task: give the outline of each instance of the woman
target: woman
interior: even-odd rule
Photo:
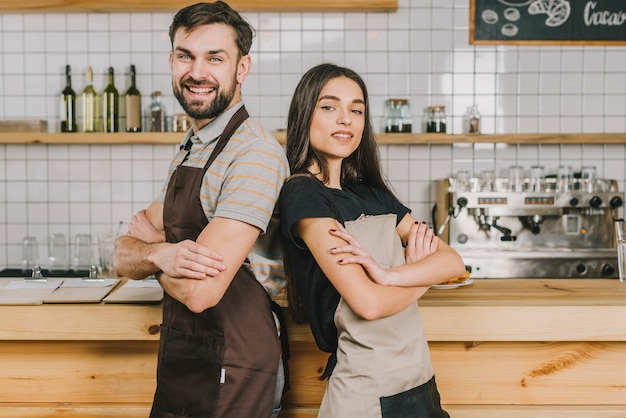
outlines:
[[[367,89],[362,79],[353,71],[330,64],[322,64],[311,69],[303,76],[296,89],[289,109],[286,150],[293,176],[284,186],[279,200],[283,234],[285,239],[285,260],[290,282],[290,305],[296,312],[302,307],[319,348],[331,354],[324,376],[330,376],[320,410],[319,417],[447,417],[448,413],[442,410],[416,301],[428,290],[429,285],[440,283],[464,273],[464,265],[459,255],[436,237],[426,225],[415,220],[408,209],[398,201],[384,181],[379,162],[378,151],[370,121]],[[361,243],[365,240],[348,234],[342,225],[360,218],[375,219],[379,215],[393,216],[392,234],[401,239],[407,253],[401,265],[382,266]]]

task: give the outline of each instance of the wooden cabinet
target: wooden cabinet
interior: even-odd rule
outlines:
[[[69,1],[47,0],[0,0],[0,12],[136,12],[173,12],[190,4],[189,0],[136,0],[132,1],[122,0],[79,0]],[[398,0],[298,0],[294,1],[272,0],[228,0],[229,4],[235,9],[241,12],[373,12],[392,12],[398,8]]]

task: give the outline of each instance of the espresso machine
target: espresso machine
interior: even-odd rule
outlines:
[[[533,166],[526,177],[523,167],[512,167],[507,178],[497,178],[492,171],[485,171],[474,178],[464,171],[458,172],[456,177],[437,180],[437,198],[433,213],[434,227],[439,236],[460,253],[474,278],[618,278],[617,256],[614,240],[614,223],[624,202],[624,193],[618,191],[616,180],[595,178],[595,167],[585,167],[575,174],[569,167],[560,167],[557,175],[544,175],[542,166]]]

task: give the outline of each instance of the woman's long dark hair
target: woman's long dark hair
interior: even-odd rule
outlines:
[[[340,77],[346,77],[358,84],[362,92],[365,104],[365,122],[363,134],[360,144],[353,153],[342,161],[341,182],[342,188],[355,190],[355,186],[361,182],[369,186],[394,194],[385,182],[380,163],[379,153],[370,119],[369,97],[365,83],[357,73],[350,69],[332,64],[326,63],[312,68],[305,73],[296,88],[289,108],[287,129],[286,152],[292,175],[298,177],[305,175],[310,175],[309,168],[315,163],[320,169],[321,182],[327,183],[329,179],[328,166],[324,157],[311,146],[310,139],[310,129],[314,113],[322,90],[329,80]],[[284,260],[285,271],[288,278],[287,293],[289,304],[289,309],[294,319],[298,323],[306,322],[306,314],[297,287],[289,260],[286,256]]]
[[[289,109],[287,127],[286,153],[292,174],[306,173],[314,162],[319,168],[322,182],[326,183],[329,179],[328,167],[324,158],[310,146],[310,129],[313,115],[317,105],[321,91],[329,80],[339,77],[345,77],[357,83],[362,91],[365,103],[365,124],[361,143],[352,155],[342,161],[341,186],[350,188],[361,182],[373,187],[392,193],[384,179],[380,163],[379,153],[370,119],[369,99],[365,83],[357,73],[350,69],[332,64],[326,63],[312,68],[305,73],[296,88]]]

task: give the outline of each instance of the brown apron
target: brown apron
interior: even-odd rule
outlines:
[[[242,265],[219,303],[199,314],[194,313],[165,292],[163,302],[163,313],[157,371],[157,386],[151,413],[151,418],[271,417],[281,350],[276,327],[271,310],[271,298],[247,267]],[[179,165],[171,176],[164,202],[164,224],[167,242],[179,242],[186,239],[196,240],[208,222],[200,201],[200,189],[205,172],[220,150],[248,115],[244,106],[230,120],[204,169]]]

